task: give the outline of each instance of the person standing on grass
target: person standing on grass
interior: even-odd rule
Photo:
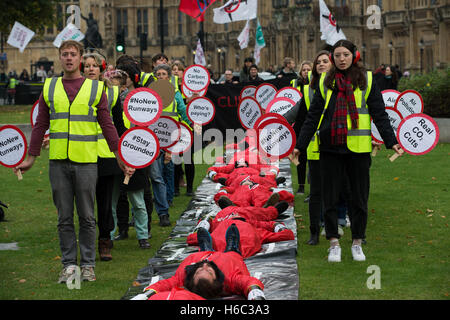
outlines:
[[[366,258],[361,247],[362,240],[365,236],[367,222],[369,189],[370,185],[369,173],[371,162],[372,141],[371,134],[371,117],[384,140],[386,147],[393,150],[400,155],[404,152],[398,143],[386,112],[383,99],[380,91],[370,72],[366,72],[362,64],[359,60],[359,53],[355,45],[347,40],[340,40],[333,46],[330,56],[330,60],[334,65],[328,73],[323,73],[320,80],[319,87],[316,91],[304,123],[300,132],[297,147],[294,151],[294,156],[298,156],[300,152],[305,152],[309,143],[316,132],[318,133],[320,156],[321,184],[325,223],[326,237],[330,242],[328,262],[341,262],[341,250],[339,243],[337,205],[346,177],[351,191],[351,199],[349,203],[349,209],[351,213],[351,227],[353,243],[351,249],[353,260],[364,262]]]
[[[97,212],[97,221],[99,233],[98,238],[98,248],[101,261],[108,261],[112,260],[111,250],[113,245],[110,234],[114,227],[114,221],[112,211],[112,196],[115,177],[122,176],[121,171],[117,164],[114,153],[110,151],[99,125],[98,126],[98,156],[97,165],[98,177],[96,190]],[[111,83],[106,81],[104,87],[107,98],[109,110],[115,126],[119,135],[122,135],[126,130],[123,121],[122,112],[122,108],[119,97],[119,86],[107,85]],[[92,80],[102,80],[102,74],[106,66],[106,61],[97,53],[87,53],[83,55],[82,71],[85,77]]]
[[[120,168],[127,174],[132,175],[135,171],[123,163],[118,154],[118,146],[119,138],[116,130],[111,120],[107,104],[107,99],[103,89],[103,82],[87,79],[82,76],[80,69],[83,52],[83,47],[79,42],[68,40],[63,42],[59,48],[59,59],[64,73],[63,77],[55,77],[46,79],[39,101],[39,114],[31,135],[30,146],[27,159],[22,163],[14,168],[14,173],[19,171],[23,173],[32,168],[36,158],[40,153],[41,146],[45,132],[50,127],[49,170],[49,178],[52,190],[53,200],[58,212],[58,233],[60,242],[62,269],[58,282],[63,284],[76,272],[78,244],[80,248],[81,280],[86,281],[95,281],[96,231],[94,208],[97,177],[97,140],[98,134],[97,123],[99,123],[110,150],[114,153]],[[80,227],[78,242],[76,236],[73,216],[75,200]]]

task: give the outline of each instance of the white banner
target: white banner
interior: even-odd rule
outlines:
[[[18,48],[21,53],[23,52],[25,48],[32,38],[34,35],[36,33],[16,21],[14,25],[8,38],[7,43],[12,46]]]
[[[198,65],[206,66],[206,61],[203,49],[201,43],[200,39],[198,39],[196,51],[195,56],[195,64],[200,64]]]
[[[58,48],[60,47],[62,42],[68,40],[80,41],[84,39],[85,36],[74,24],[70,23],[58,34],[53,43],[54,46]]]
[[[333,15],[332,15],[324,1],[325,0],[319,0],[320,8],[320,30],[322,34],[321,40],[325,40],[328,45],[334,45],[338,41],[342,39],[347,39],[343,32],[341,28],[338,26],[336,21]]]
[[[240,34],[237,39],[239,43],[241,50],[247,48],[248,46],[250,34],[250,20],[247,20],[247,22],[245,26]]]
[[[226,2],[224,6],[214,9],[213,8],[214,14],[213,21],[219,24],[223,24],[232,22],[236,21],[256,19],[257,15],[257,0],[231,0]]]

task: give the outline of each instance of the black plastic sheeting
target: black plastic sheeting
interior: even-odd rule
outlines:
[[[209,214],[215,214],[221,210],[215,203],[213,198],[220,188],[220,184],[212,182],[209,178],[205,177],[195,193],[185,212],[180,217],[167,240],[161,246],[153,258],[149,258],[147,266],[139,270],[136,281],[142,285],[130,287],[122,298],[128,300],[141,293],[146,286],[157,281],[173,276],[180,263],[189,255],[199,250],[198,246],[188,246],[186,242],[187,235],[192,233],[199,219]],[[251,275],[261,280],[265,286],[264,293],[267,300],[298,300],[299,286],[299,277],[296,258],[297,252],[297,227],[293,212],[293,207],[289,207],[283,214],[282,219],[277,219],[294,232],[295,238],[294,240],[263,244],[260,252],[244,260]],[[286,182],[278,186],[279,189],[293,193],[292,185],[290,163],[286,158],[275,164],[280,168],[279,175],[286,177]],[[245,297],[232,296],[227,299],[245,299]]]

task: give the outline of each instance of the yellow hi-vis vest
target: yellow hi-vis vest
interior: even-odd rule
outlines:
[[[371,122],[368,107],[366,103],[372,87],[373,79],[372,72],[367,71],[366,77],[367,81],[367,88],[363,91],[358,88],[354,89],[354,93],[355,101],[358,113],[358,128],[352,130],[350,115],[347,115],[347,125],[348,129],[347,138],[347,146],[350,151],[357,153],[364,153],[372,151]],[[322,73],[319,86],[321,94],[325,102],[325,106],[319,122],[318,129],[319,129],[330,100],[332,95],[332,90],[329,90],[324,84],[326,73]],[[314,151],[318,151],[319,149],[318,141],[315,145]]]
[[[294,78],[296,79],[292,79],[290,83],[291,87],[297,88],[297,89],[301,91],[301,87],[299,83],[298,82],[298,78]],[[311,81],[312,71],[308,71],[308,78],[310,84]]]
[[[64,88],[61,77],[46,78],[43,89],[43,97],[50,110],[50,141],[49,160],[61,160],[68,159],[74,162],[83,163],[97,163],[97,140],[98,136],[97,125],[97,106],[100,102],[103,91],[103,82],[87,79],[85,79],[81,87],[74,100],[70,103]]]
[[[139,84],[144,87],[147,87],[147,83],[151,76],[155,77],[153,75],[153,73],[146,73],[142,71],[140,75],[140,79]]]
[[[115,158],[114,153],[110,151],[109,147],[106,140],[103,135],[100,125],[97,122],[98,136],[98,156],[102,158]],[[119,96],[119,86],[107,87],[105,85],[105,92],[107,97],[108,109],[110,114],[112,120],[112,108],[115,106]]]
[[[175,99],[174,99],[171,104],[164,108],[162,112],[162,115],[167,116],[169,116],[178,121],[180,121],[180,117],[177,111],[177,105]],[[171,76],[170,81],[174,87],[175,89],[175,94],[178,90],[179,92],[178,81],[178,77],[174,76]]]

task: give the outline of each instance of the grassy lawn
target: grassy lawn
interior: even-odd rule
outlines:
[[[351,243],[351,233],[347,227],[341,241],[342,251],[342,262],[333,264],[327,262],[327,241],[321,236],[319,246],[309,246],[305,244],[309,237],[308,205],[303,201],[309,190],[308,184],[305,195],[296,195],[295,211],[298,230],[298,263],[300,283],[299,297],[303,300],[332,299],[449,299],[450,290],[449,255],[449,241],[450,172],[448,168],[450,153],[450,144],[439,144],[431,153],[418,157],[406,155],[392,163],[388,159],[392,152],[383,150],[373,159],[371,173],[371,186],[367,235],[367,243],[363,248],[368,260],[359,263],[352,261],[350,249]],[[64,285],[56,284],[61,268],[56,209],[53,205],[48,177],[48,150],[43,150],[31,171],[26,173],[22,181],[18,181],[11,169],[0,167],[1,182],[0,199],[10,207],[5,210],[7,222],[0,222],[0,243],[18,242],[20,251],[0,251],[0,300],[71,299],[75,300],[120,299],[132,284],[139,271],[156,252],[169,235],[172,228],[159,228],[155,212],[152,228],[151,250],[139,249],[134,229],[130,228],[129,240],[115,241],[112,262],[97,261],[96,269],[97,281],[92,283],[82,283],[81,290],[70,290]],[[173,227],[191,198],[184,195],[186,189],[181,187],[181,196],[175,198],[174,207],[169,209]],[[366,282],[372,274],[367,273],[368,266],[379,267],[381,289],[368,289]],[[28,122],[30,107],[21,108],[17,122],[10,115],[5,122],[5,116],[0,110],[0,124]],[[201,183],[208,165],[204,164],[196,167],[195,188]],[[297,187],[297,175],[293,166],[294,189]]]
[[[30,116],[32,105],[0,105],[0,125],[11,124],[30,123]]]

